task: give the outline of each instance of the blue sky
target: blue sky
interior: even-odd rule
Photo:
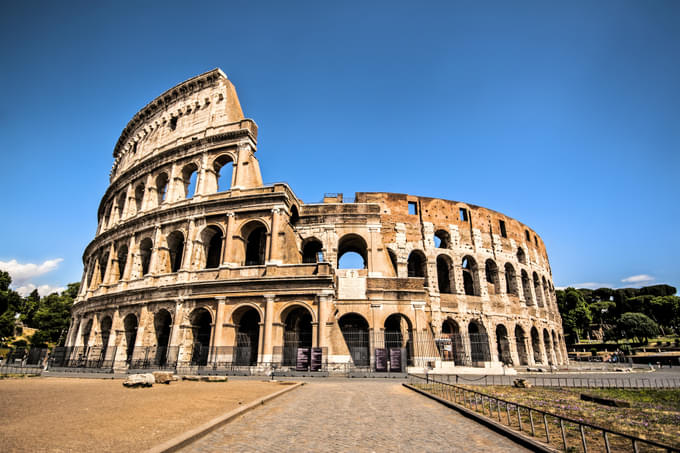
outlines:
[[[324,192],[389,191],[464,201],[495,209],[532,226],[546,241],[556,286],[635,286],[652,283],[680,284],[679,194],[680,122],[680,1],[631,1],[589,2],[270,2],[111,2],[109,6],[82,2],[13,2],[5,4],[0,22],[3,100],[0,104],[2,221],[0,225],[0,267],[8,269],[23,292],[37,285],[44,292],[81,279],[83,249],[95,234],[97,205],[107,186],[113,148],[127,121],[150,100],[178,82],[220,66],[236,86],[245,114],[260,125],[258,156],[266,182],[286,181],[304,202],[320,201]]]

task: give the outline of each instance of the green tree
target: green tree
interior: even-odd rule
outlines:
[[[33,322],[33,318],[35,314],[39,307],[40,301],[40,297],[36,288],[27,297],[23,298],[19,312],[21,313],[21,319],[23,323],[29,327],[34,327]]]
[[[624,314],[618,319],[616,327],[607,335],[612,338],[617,339],[636,339],[643,344],[647,343],[649,338],[656,336],[659,332],[658,324],[643,313],[630,312]]]
[[[39,329],[43,332],[43,336],[39,338],[42,342],[46,337],[52,342],[63,342],[70,323],[70,312],[73,302],[72,293],[70,290],[71,284],[69,288],[60,294],[54,293],[47,296],[42,299],[39,308],[36,312],[34,318],[35,327]]]

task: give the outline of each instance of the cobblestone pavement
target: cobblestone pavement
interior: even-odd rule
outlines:
[[[310,382],[303,386],[245,414],[185,448],[181,452],[313,452],[522,452],[529,451],[504,437],[423,396],[403,387],[400,383],[354,380]]]

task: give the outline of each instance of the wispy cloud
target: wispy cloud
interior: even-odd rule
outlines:
[[[61,293],[66,289],[63,287],[59,287],[48,285],[43,285],[37,286],[31,283],[28,283],[15,289],[18,293],[23,296],[28,296],[33,290],[37,289],[40,296],[46,296],[53,293]]]
[[[647,283],[651,282],[655,280],[655,277],[652,276],[647,274],[637,274],[639,275],[635,275],[624,278],[621,281],[625,283],[640,284]]]
[[[605,288],[613,288],[611,287],[615,286],[609,283],[595,282],[585,282],[581,283],[576,283],[568,285],[569,287],[578,288],[592,289]]]
[[[20,263],[15,259],[5,262],[0,260],[0,270],[3,270],[9,273],[12,278],[13,286],[22,286],[31,279],[55,270],[63,260],[62,258],[55,258],[57,259],[47,260],[39,264],[31,263]]]

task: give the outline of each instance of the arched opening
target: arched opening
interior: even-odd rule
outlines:
[[[416,277],[417,278],[424,278],[424,286],[428,286],[427,271],[427,261],[425,255],[419,250],[413,250],[410,254],[408,258],[407,264],[408,276],[410,278]]]
[[[442,325],[442,335],[443,341],[440,341],[441,355],[445,361],[453,361],[458,365],[468,365],[469,361],[465,359],[465,354],[460,329],[457,322],[449,318],[444,321]]]
[[[89,346],[89,342],[93,324],[92,319],[89,319],[85,325],[85,326],[82,331],[82,343],[84,348],[86,348]]]
[[[141,241],[140,246],[140,257],[141,261],[142,275],[147,275],[150,271],[150,263],[153,246],[153,242],[150,238],[146,238]]]
[[[504,267],[505,272],[506,288],[506,293],[512,295],[517,296],[518,292],[516,274],[514,267],[510,263],[506,263]]]
[[[369,342],[369,326],[367,321],[360,315],[353,313],[343,315],[339,320],[338,323],[349,351],[352,361],[356,367],[370,367]]]
[[[204,229],[201,234],[201,239],[204,247],[205,263],[204,269],[211,269],[218,268],[221,263],[223,236],[221,229],[211,225]]]
[[[172,318],[169,312],[164,309],[160,309],[154,316],[154,327],[156,339],[156,351],[154,360],[154,364],[158,366],[164,366],[166,362],[171,329]]]
[[[256,365],[258,360],[259,330],[260,316],[257,310],[251,307],[243,307],[235,312],[233,317],[236,328],[236,347],[233,359],[234,365],[245,366],[249,366]]]
[[[517,258],[518,262],[522,264],[526,264],[526,256],[524,251],[520,246],[517,251]]]
[[[562,355],[560,347],[560,344],[558,343],[555,331],[554,330],[551,332],[552,336],[552,341],[553,349],[555,353],[556,361],[557,359],[558,364],[562,364]]]
[[[405,316],[401,314],[392,314],[386,318],[384,326],[385,347],[388,351],[393,348],[404,350],[406,362],[409,366],[413,366],[413,334],[410,320]]]
[[[112,326],[112,318],[109,316],[105,316],[100,322],[100,332],[102,344],[102,348],[103,354],[105,354],[109,344],[110,335]]]
[[[437,230],[434,235],[434,239],[435,247],[438,248],[449,249],[451,244],[450,237],[449,233],[444,230]]]
[[[482,362],[491,361],[488,335],[483,325],[479,322],[472,320],[468,326],[468,333],[470,344],[470,355],[473,366]]]
[[[550,335],[546,329],[544,329],[543,333],[544,347],[549,366],[554,364],[552,351],[553,351]]]
[[[465,294],[471,296],[480,296],[477,283],[476,285],[477,277],[477,265],[475,259],[469,256],[465,256],[462,261],[462,269],[464,288]]]
[[[448,294],[452,293],[451,276],[452,264],[452,260],[448,256],[444,255],[439,255],[436,260],[437,266],[437,272],[439,292],[442,293]]]
[[[105,211],[103,226],[105,228],[107,228],[110,222],[112,208],[112,204],[110,203],[109,203]]]
[[[95,267],[95,262],[91,259],[89,262],[88,266],[87,281],[86,286],[87,284],[87,288],[91,288],[93,284],[93,280]]]
[[[542,284],[544,300],[546,307],[550,306],[550,296],[549,289],[545,276],[543,276],[542,279]]]
[[[195,194],[196,190],[196,185],[198,170],[198,165],[192,163],[185,166],[182,171],[182,179],[184,194],[183,198],[188,199],[192,198]]]
[[[124,319],[123,324],[124,328],[124,332],[126,344],[126,361],[129,365],[132,359],[137,335],[138,321],[137,317],[133,314],[128,314]]]
[[[323,262],[322,244],[318,239],[313,238],[305,241],[303,248],[303,263],[312,263]]]
[[[296,365],[297,351],[300,348],[311,348],[312,344],[312,317],[309,311],[305,308],[300,306],[295,306],[285,315],[284,328],[284,342],[283,365],[292,366]]]
[[[536,328],[532,326],[531,333],[531,338],[533,354],[535,363],[539,364],[543,363],[540,348],[540,339],[539,334]]]
[[[338,269],[367,269],[367,246],[365,241],[361,236],[354,234],[347,234],[341,238],[338,244]]]
[[[232,158],[228,155],[220,155],[214,162],[213,166],[217,182],[217,192],[222,192],[227,191],[231,188],[233,180],[233,163]]]
[[[145,188],[145,187],[144,183],[141,183],[135,187],[135,207],[136,211],[134,212],[138,213],[142,211]]]
[[[536,272],[533,273],[533,277],[534,291],[536,296],[537,304],[540,308],[544,306],[543,295],[543,290],[542,292],[540,281]]]
[[[179,271],[182,265],[184,246],[184,236],[182,232],[178,231],[174,231],[168,235],[167,239],[167,243],[168,247],[170,272],[175,272]]]
[[[525,302],[527,306],[533,306],[534,304],[530,285],[530,281],[527,273],[523,268],[521,271],[521,276],[522,286]]]
[[[245,239],[245,266],[257,266],[266,264],[265,263],[267,229],[261,223],[257,222],[250,222],[241,232],[248,234],[243,236]]]
[[[198,308],[193,311],[190,317],[191,329],[193,338],[192,345],[192,350],[191,365],[206,366],[210,348],[210,340],[212,329],[212,318],[210,312],[204,308]]]
[[[290,212],[289,223],[294,227],[297,225],[300,219],[298,208],[296,206],[292,206],[290,210]]]
[[[398,267],[396,254],[391,250],[387,249],[389,259],[394,273],[394,277],[398,277]]]
[[[487,289],[489,294],[491,295],[500,294],[500,282],[498,272],[498,268],[495,262],[491,259],[487,259],[485,265],[485,275],[487,283]]]
[[[526,343],[526,338],[525,333],[521,326],[517,325],[515,329],[515,333],[516,347],[518,355],[519,363],[521,366],[525,366],[529,364]]]
[[[124,216],[125,208],[126,197],[126,193],[121,193],[118,198],[117,201],[117,215],[118,221],[122,220]]]
[[[105,279],[109,258],[109,253],[108,251],[101,253],[99,262],[100,268],[99,267],[100,273],[100,283],[105,283]]]
[[[160,173],[156,178],[157,205],[161,205],[166,199],[167,192],[168,186],[168,177],[166,173]]]
[[[126,265],[127,261],[128,249],[127,245],[121,245],[118,249],[117,253],[118,273],[118,280],[123,279]]]
[[[510,348],[507,330],[504,325],[500,324],[496,328],[496,340],[498,359],[499,361],[508,366],[512,366],[513,364],[510,352]]]

